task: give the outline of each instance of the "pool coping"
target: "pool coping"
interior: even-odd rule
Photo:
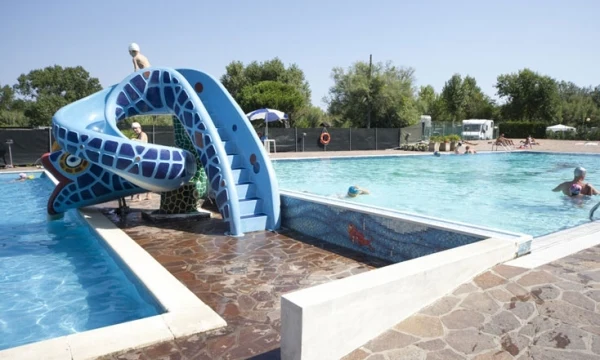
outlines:
[[[146,346],[227,326],[226,321],[202,301],[138,244],[99,211],[91,207],[78,210],[81,217],[117,257],[128,267],[131,272],[156,300],[165,312],[154,316],[54,338],[6,349],[0,351],[0,360],[20,360],[40,358],[43,353],[43,358],[49,360],[74,360],[95,358],[117,352]],[[56,179],[46,171],[27,171],[31,172],[43,172],[56,184]]]

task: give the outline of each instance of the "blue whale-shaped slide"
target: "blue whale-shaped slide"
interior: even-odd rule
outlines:
[[[149,68],[133,73],[120,83],[61,108],[53,117],[53,131],[56,143],[52,153],[43,154],[42,161],[44,166],[59,182],[48,200],[48,214],[55,215],[63,213],[69,209],[92,205],[147,191],[162,192],[176,189],[190,180],[198,168],[192,154],[182,149],[140,142],[126,138],[116,127],[117,122],[136,115],[159,114],[174,114],[182,124],[193,143],[205,170],[223,220],[229,224],[229,234],[236,236],[253,231],[278,229],[280,225],[280,202],[277,182],[269,157],[245,115],[221,83],[206,73],[189,69]]]

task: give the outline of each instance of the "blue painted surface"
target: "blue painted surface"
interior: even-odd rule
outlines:
[[[172,114],[179,119],[190,137],[205,169],[223,219],[228,223],[231,235],[240,235],[245,231],[276,229],[279,224],[279,208],[277,183],[269,160],[250,124],[239,107],[222,86],[215,79],[204,73],[192,70],[176,70],[168,68],[149,68],[131,74],[120,83],[62,108],[53,116],[53,131],[60,150],[42,156],[43,165],[60,181],[48,202],[48,213],[58,214],[72,208],[77,208],[120,198],[132,194],[148,191],[160,192],[174,190],[190,180],[196,170],[196,165],[192,154],[182,149],[140,142],[126,138],[116,127],[116,123],[130,116],[154,114]],[[220,119],[215,123],[212,118]]]
[[[449,249],[483,240],[483,237],[475,236],[432,227],[426,225],[378,215],[365,213],[342,207],[313,202],[289,196],[281,195],[282,226],[330,243],[354,250],[393,262],[400,262],[424,256]]]

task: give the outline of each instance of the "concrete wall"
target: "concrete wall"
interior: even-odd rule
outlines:
[[[517,244],[501,239],[488,239],[482,241],[371,271],[332,282],[290,293],[282,296],[281,311],[282,317],[281,340],[281,352],[283,360],[319,360],[338,359],[347,354],[388,329],[451,291],[458,286],[494,265],[515,258]]]

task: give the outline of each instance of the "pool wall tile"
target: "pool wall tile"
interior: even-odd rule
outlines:
[[[282,226],[323,241],[337,245],[392,262],[400,262],[412,259],[483,240],[484,237],[460,233],[428,226],[427,225],[391,217],[362,212],[332,204],[319,203],[281,194],[281,202]]]

